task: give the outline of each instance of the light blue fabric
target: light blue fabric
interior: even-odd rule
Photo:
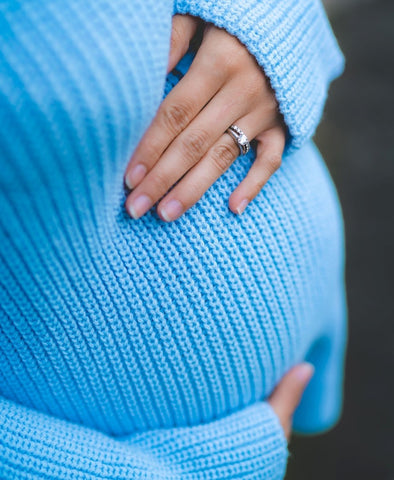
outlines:
[[[289,133],[288,149],[298,148],[311,138],[320,120],[326,98],[329,83],[342,72],[344,64],[343,56],[333,35],[322,5],[319,0],[245,0],[241,1],[227,0],[214,1],[210,0],[174,0],[174,13],[192,14],[225,29],[239,39],[248,49],[263,68],[276,94],[280,110],[284,117]]]
[[[309,358],[317,370],[294,420],[296,429],[313,432],[331,427],[340,413],[346,325],[343,226],[335,189],[322,159],[309,138],[319,119],[330,79],[341,71],[343,61],[319,4],[308,1],[210,2],[177,2],[174,11],[189,11],[224,26],[239,37],[270,72],[289,130],[289,146],[280,169],[241,217],[228,210],[228,197],[247,172],[253,160],[253,153],[236,161],[195,206],[174,223],[164,224],[153,209],[138,222],[129,218],[124,209],[123,174],[129,158],[156,111],[162,97],[179,79],[173,73],[165,80],[173,4],[167,0],[122,1],[2,1],[0,11],[0,479],[260,478],[283,479],[287,456],[286,442],[279,421],[266,399],[286,371],[297,362]],[[266,22],[275,17],[277,32],[302,25],[304,34],[270,36],[272,52],[292,52],[294,59],[288,66],[286,57],[265,63],[266,58],[242,30],[234,31],[235,20],[246,4],[255,29],[265,33]],[[295,107],[305,104],[312,117],[304,130],[305,112]],[[284,69],[292,74],[293,81],[280,83]],[[298,66],[313,63],[314,85],[307,69]],[[187,57],[177,68],[184,72],[191,60]],[[321,93],[311,102],[312,92]]]

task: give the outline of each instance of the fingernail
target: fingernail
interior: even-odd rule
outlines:
[[[249,200],[247,199],[243,199],[240,203],[236,209],[236,210],[238,214],[242,214],[245,210],[249,202]]]
[[[164,220],[168,222],[172,221],[179,217],[182,213],[183,211],[183,207],[181,203],[177,200],[173,199],[167,202],[160,210],[160,213]]]
[[[139,182],[143,179],[147,172],[147,168],[143,165],[139,164],[134,167],[126,177],[125,179],[125,183],[126,185],[130,190],[136,187]]]
[[[310,380],[312,377],[314,373],[314,367],[311,363],[304,362],[304,363],[300,365],[297,369],[297,376],[299,380],[303,383],[307,384]]]
[[[131,216],[135,219],[137,219],[143,215],[152,205],[152,201],[147,195],[143,194],[134,199],[128,206],[128,210]]]

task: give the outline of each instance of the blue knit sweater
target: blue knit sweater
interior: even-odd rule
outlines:
[[[265,400],[287,369],[304,358],[315,364],[316,373],[295,416],[295,428],[309,433],[328,428],[337,420],[340,411],[346,311],[343,276],[343,228],[336,193],[322,159],[310,139],[321,116],[329,82],[341,72],[344,62],[320,4],[314,0],[175,0],[175,12],[190,13],[227,29],[241,40],[265,70],[276,93],[290,136],[282,167],[241,217],[228,211],[228,196],[250,168],[254,153],[237,160],[192,209],[174,223],[161,222],[153,209],[137,222],[125,214],[122,180],[126,164],[157,109],[163,94],[177,81],[173,74],[165,80],[173,4],[170,0],[62,0],[0,1],[0,474],[0,479],[149,479],[254,478],[276,480],[284,477],[287,455],[286,441],[276,415]],[[185,59],[178,69],[188,68]]]

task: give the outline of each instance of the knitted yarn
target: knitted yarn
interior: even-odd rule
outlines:
[[[270,37],[272,52],[293,51],[292,67],[271,63],[273,86],[287,68],[295,82],[286,80],[276,89],[295,145],[303,147],[287,151],[281,168],[242,216],[234,216],[227,207],[229,195],[245,176],[253,160],[253,152],[237,160],[194,207],[173,223],[162,223],[153,209],[136,222],[124,210],[123,174],[128,161],[164,95],[177,80],[172,74],[165,80],[173,4],[167,0],[123,1],[3,1],[0,6],[0,417],[0,479],[118,479],[283,478],[287,456],[286,442],[279,421],[266,399],[286,371],[304,358],[315,364],[316,373],[297,412],[294,426],[308,433],[330,427],[340,414],[343,354],[346,338],[346,312],[343,277],[343,226],[335,189],[317,149],[308,139],[322,110],[324,94],[313,100],[312,123],[303,127],[306,113],[296,105],[310,100],[310,89],[325,93],[330,78],[342,68],[339,51],[316,2],[248,2],[248,18],[263,26],[267,18],[276,17],[278,32],[305,11],[291,4],[305,4],[306,11],[303,29],[321,32],[303,49],[301,32],[290,37],[285,51],[282,35]],[[226,5],[226,15],[243,9],[244,2],[210,2],[199,2],[177,3],[176,8],[219,21],[220,5]],[[326,73],[315,73],[317,86],[310,87],[308,71],[295,67],[330,50],[330,56],[319,63]],[[252,53],[255,43],[244,37],[240,26],[239,34]],[[177,69],[184,72],[191,58],[186,57]],[[225,24],[234,33],[234,20]]]

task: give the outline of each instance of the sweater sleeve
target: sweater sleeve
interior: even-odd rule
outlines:
[[[319,0],[174,0],[174,13],[194,15],[225,29],[239,39],[256,59],[269,79],[288,129],[288,139],[287,146],[290,150],[301,147],[314,133],[322,114],[330,82],[342,73],[344,66],[344,59],[334,36],[322,5]]]
[[[49,416],[0,397],[0,477],[4,480],[27,479],[31,480],[52,479],[62,480],[77,479],[86,480],[101,479],[154,479],[251,478],[278,480],[283,478],[286,466],[287,449],[283,431],[276,416],[268,403],[259,402],[226,417],[202,425],[150,431],[125,437],[111,437],[92,429]]]

